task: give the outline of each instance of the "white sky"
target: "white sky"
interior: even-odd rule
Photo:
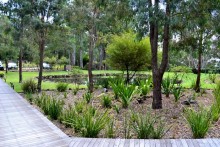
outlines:
[[[0,0],[0,2],[3,2],[4,3],[8,1],[9,0]]]

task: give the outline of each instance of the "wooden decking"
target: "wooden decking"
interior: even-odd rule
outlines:
[[[0,79],[0,147],[49,147],[106,147],[220,147],[220,139],[197,139],[199,140],[191,139],[165,139],[157,140],[149,139],[151,140],[137,139],[121,139],[89,138],[70,138],[54,125],[44,116],[40,112],[34,108],[12,89]]]

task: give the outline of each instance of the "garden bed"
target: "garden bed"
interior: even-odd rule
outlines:
[[[124,121],[125,116],[129,117],[132,111],[142,113],[142,114],[149,113],[153,116],[157,117],[158,115],[165,127],[166,133],[162,138],[171,138],[169,139],[178,138],[193,138],[192,133],[188,124],[184,117],[184,108],[191,107],[197,110],[199,106],[204,107],[210,107],[214,100],[212,93],[212,90],[205,90],[203,94],[198,95],[196,98],[196,103],[189,106],[182,104],[183,101],[188,100],[188,98],[194,95],[194,91],[187,89],[183,92],[183,95],[178,102],[174,102],[174,98],[172,94],[168,99],[164,94],[163,97],[163,109],[157,110],[151,110],[152,97],[152,93],[149,94],[142,104],[137,101],[138,95],[136,95],[127,109],[121,107],[121,102],[112,98],[112,105],[116,105],[120,107],[120,111],[118,115],[113,107],[111,108],[104,108],[101,102],[101,98],[103,94],[103,89],[97,89],[93,94],[93,98],[89,104],[98,109],[99,112],[104,112],[107,110],[109,113],[109,117],[114,120],[114,138],[125,138],[125,128]],[[64,100],[64,107],[65,109],[75,104],[75,102],[83,100],[83,94],[86,93],[86,90],[79,90],[75,96],[72,90],[66,91],[68,92],[46,91],[45,93],[54,97]],[[205,137],[208,138],[220,138],[220,120],[211,125],[210,129]],[[69,136],[80,136],[80,134],[75,132],[73,128],[67,127],[58,120],[52,120],[53,123]],[[132,127],[130,129],[130,138],[137,138],[137,134],[134,131]],[[98,137],[107,137],[105,132],[107,131],[103,130],[99,133]],[[110,90],[106,93],[112,97],[114,96],[111,90]],[[35,107],[41,111],[36,105]],[[33,96],[36,97],[36,95]]]

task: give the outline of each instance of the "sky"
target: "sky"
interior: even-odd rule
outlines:
[[[4,3],[8,1],[9,0],[0,0],[0,2],[3,2]]]

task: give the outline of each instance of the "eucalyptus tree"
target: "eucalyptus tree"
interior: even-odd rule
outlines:
[[[16,59],[17,53],[18,53],[14,45],[13,34],[14,30],[12,26],[10,21],[6,16],[0,15],[0,19],[3,21],[0,21],[0,59],[4,61],[6,66],[6,74],[8,70],[8,61],[14,59]]]
[[[202,54],[206,53],[206,54],[210,53],[213,40],[212,38],[218,36],[217,30],[215,22],[218,15],[219,7],[220,4],[218,0],[209,1],[203,0],[187,0],[189,1],[182,2],[180,8],[178,12],[182,14],[183,15],[180,15],[178,19],[180,20],[176,26],[175,27],[176,32],[179,36],[179,42],[178,40],[176,44],[177,46],[176,47],[180,49],[182,48],[189,53],[194,54],[194,58],[197,57],[196,64],[195,68],[197,68],[197,73],[196,86],[194,87],[196,92],[199,92],[201,83],[200,84],[201,72],[202,65],[202,60],[205,56]],[[190,59],[193,60],[193,58]]]
[[[39,65],[39,69],[38,84],[37,88],[39,93],[41,90],[42,76],[43,68],[43,64],[44,52],[46,44],[48,32],[50,28],[52,28],[55,24],[56,23],[60,23],[60,17],[59,13],[64,5],[66,1],[64,0],[47,0],[45,1],[37,0],[35,1],[30,1],[31,3],[30,9],[31,11],[31,19],[32,25],[36,33],[37,37],[37,41],[39,45],[39,58],[40,56]]]

